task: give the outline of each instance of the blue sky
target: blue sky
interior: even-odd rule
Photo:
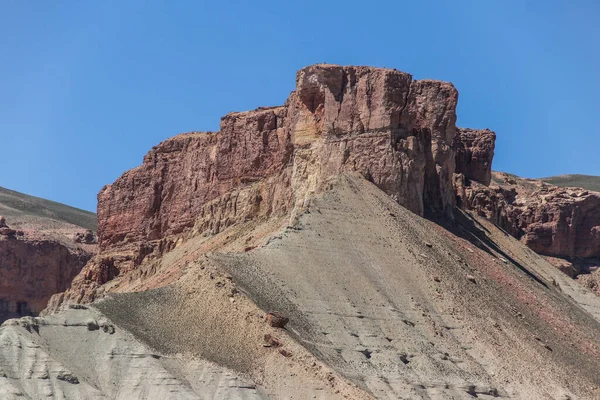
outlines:
[[[598,155],[600,148],[600,3],[595,0],[561,1],[494,0],[415,1],[213,1],[36,1],[6,0],[0,3],[0,139],[0,186],[95,211],[97,191],[127,170],[140,164],[144,154],[157,143],[176,134],[194,130],[217,130],[221,115],[262,106],[282,104],[293,89],[296,69],[318,62],[389,67],[412,73],[416,79],[429,78],[452,81],[459,90],[458,126],[495,129],[498,137],[493,168],[532,178],[565,173],[600,174]]]

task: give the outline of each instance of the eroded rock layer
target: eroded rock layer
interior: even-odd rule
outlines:
[[[487,129],[483,130],[478,130],[462,128],[458,128],[454,142],[456,153],[456,173],[462,173],[467,179],[476,181],[488,186],[491,181],[491,167],[494,153],[496,134],[492,131]]]
[[[600,194],[583,189],[573,188],[563,188],[545,184],[540,181],[520,179],[507,174],[495,173],[495,183],[487,187],[473,182],[459,191],[460,202],[467,208],[475,210],[520,240],[537,253],[544,255],[569,259],[580,258],[600,257]]]
[[[215,233],[237,222],[271,216],[295,215],[312,193],[322,190],[330,178],[344,172],[358,171],[402,205],[420,215],[430,212],[451,216],[455,198],[452,186],[455,163],[454,139],[456,130],[457,90],[449,83],[429,80],[415,81],[410,74],[391,69],[313,65],[297,72],[296,88],[283,106],[257,109],[253,111],[229,114],[222,118],[220,132],[182,134],[167,140],[152,149],[139,167],[127,172],[114,183],[103,188],[98,196],[98,236],[101,253],[76,279],[71,291],[54,299],[54,307],[66,300],[92,300],[95,289],[113,275],[118,275],[162,254],[192,234]]]
[[[491,173],[491,163],[494,152],[495,134],[488,130],[475,130],[459,128],[454,143],[456,151],[456,172],[454,176],[454,186],[457,198],[457,206],[475,211],[523,242],[534,251],[543,255],[568,259],[600,257],[600,193],[578,188],[567,188],[550,185],[538,180],[519,178],[513,175],[502,173]]]
[[[72,281],[92,255],[87,252],[79,249],[70,249],[57,241],[39,240],[30,240],[26,237],[10,238],[0,236],[0,322],[6,319],[30,315],[35,315],[45,308],[51,296],[68,288]]]

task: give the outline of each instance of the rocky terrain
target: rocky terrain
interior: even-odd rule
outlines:
[[[549,261],[571,277],[579,279],[589,288],[600,294],[600,270],[600,201],[600,193],[580,188],[552,186],[540,180],[520,178],[510,174],[494,172],[493,177],[493,184],[488,187],[475,182],[465,183],[459,179],[457,183],[459,200],[465,207],[488,219],[521,241],[537,253],[546,256]]]
[[[398,70],[319,64],[298,71],[295,89],[284,105],[225,115],[218,132],[194,132],[175,136],[154,147],[139,166],[102,189],[98,197],[98,254],[87,263],[65,292],[53,296],[43,317],[9,320],[0,329],[0,391],[7,398],[61,398],[162,399],[167,398],[408,399],[526,398],[531,399],[600,399],[600,381],[595,372],[600,366],[600,297],[553,266],[545,256],[590,259],[597,256],[596,226],[595,192],[560,188],[492,173],[495,132],[456,127],[457,90],[450,83],[416,79]],[[81,232],[72,239],[85,244],[89,235]]]
[[[96,238],[92,231],[96,229],[95,214],[56,203],[0,188],[0,256],[0,320],[28,315],[36,315],[46,307],[50,296],[69,287],[70,283],[96,251]]]

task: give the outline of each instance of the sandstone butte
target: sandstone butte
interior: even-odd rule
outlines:
[[[511,234],[540,254],[568,259],[580,257],[600,257],[600,194],[583,190],[559,188],[544,184],[535,192],[492,184],[492,164],[496,134],[491,131],[460,128],[456,126],[457,91],[451,83],[429,80],[414,80],[410,74],[391,69],[320,64],[302,68],[296,75],[296,87],[283,106],[261,107],[252,111],[231,113],[222,117],[219,132],[191,132],[173,137],[152,148],[139,167],[126,172],[112,184],[105,186],[98,195],[98,228],[99,252],[74,280],[70,289],[53,297],[48,307],[55,310],[64,302],[90,302],[105,290],[102,286],[115,277],[133,270],[146,261],[156,259],[192,235],[216,233],[238,222],[275,216],[298,215],[310,195],[323,189],[331,178],[343,172],[359,172],[400,204],[418,215],[452,217],[454,206],[474,210]]]

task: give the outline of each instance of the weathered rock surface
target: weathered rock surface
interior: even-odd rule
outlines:
[[[454,141],[454,145],[456,153],[456,173],[462,173],[467,179],[476,181],[488,186],[491,181],[491,169],[494,152],[496,136],[494,132],[487,129],[483,130],[477,130],[462,128],[458,128]]]
[[[74,278],[96,251],[96,246],[88,243],[74,243],[72,238],[79,235],[85,238],[88,232],[81,233],[96,226],[91,221],[95,214],[42,199],[36,198],[2,188],[0,188],[0,232],[0,323],[8,318],[30,315],[35,315],[45,308],[50,297],[68,288]]]
[[[37,240],[31,240],[26,237],[11,237],[0,239],[0,322],[6,319],[28,315],[36,315],[45,308],[51,296],[68,288],[74,278],[90,258],[92,254],[80,249],[70,249],[57,241]]]
[[[570,259],[579,258],[600,257],[600,194],[583,189],[557,187],[534,180],[521,179],[507,174],[495,173],[495,183],[488,187],[474,183],[465,187],[457,184],[459,201],[465,208],[474,210],[519,239],[535,252],[544,255]]]
[[[459,128],[454,140],[454,147],[456,151],[456,172],[453,179],[457,205],[465,209],[473,210],[520,240],[537,253],[544,255],[568,259],[600,257],[600,194],[583,189],[558,187],[537,180],[523,179],[504,173],[491,173],[491,163],[494,152],[495,134],[488,130],[476,130]],[[568,263],[569,267],[563,269],[571,275],[578,275],[572,267],[573,263]]]
[[[335,65],[313,65],[300,70],[296,78],[296,88],[283,106],[229,114],[222,118],[220,132],[196,132],[180,135],[167,140],[152,149],[139,167],[127,172],[114,183],[103,188],[98,196],[98,241],[103,259],[119,253],[120,260],[113,262],[115,274],[122,274],[151,259],[156,258],[193,234],[216,233],[235,223],[276,215],[294,215],[306,205],[306,199],[326,186],[329,178],[343,172],[358,171],[400,203],[419,215],[430,212],[451,216],[455,198],[452,186],[455,163],[454,141],[458,92],[450,83],[428,80],[414,81],[411,75],[396,70],[365,67],[343,67]],[[95,260],[86,267],[69,292],[54,299],[55,306],[62,302],[93,298],[85,288],[100,286],[96,277],[110,276],[102,272],[107,262]]]

